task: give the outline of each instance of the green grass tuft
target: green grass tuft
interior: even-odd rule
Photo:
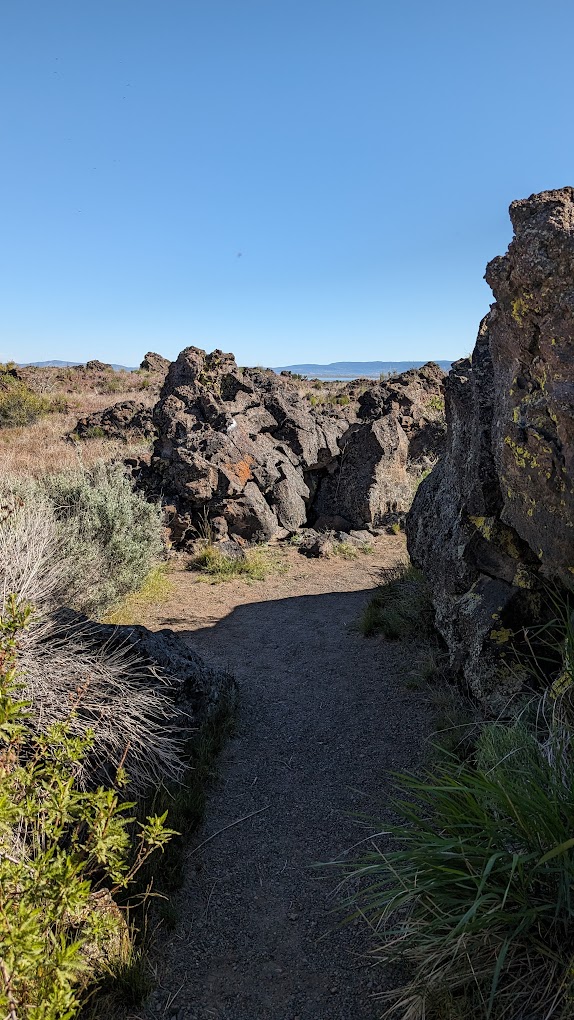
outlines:
[[[248,581],[263,580],[270,574],[285,571],[285,566],[276,554],[265,548],[248,549],[242,556],[232,556],[223,552],[215,545],[208,542],[204,547],[191,561],[190,568],[199,572],[199,579],[212,583],[216,583],[241,579]]]
[[[358,559],[361,554],[368,555],[374,551],[374,547],[370,543],[366,542],[358,545],[345,541],[334,543],[332,551],[334,555],[350,560]]]
[[[379,838],[347,869],[355,881],[363,879],[361,890],[349,898],[348,906],[364,915],[381,940],[374,953],[380,963],[398,960],[410,964],[408,983],[393,993],[389,1016],[397,1006],[408,1020],[445,1016],[472,1017],[488,1020],[544,1019],[567,1020],[574,992],[573,933],[574,840],[572,836],[574,769],[569,734],[552,725],[542,741],[520,723],[486,728],[478,739],[477,764],[448,761],[421,778],[401,775],[394,807],[404,823],[392,829],[392,849],[381,849]],[[448,1000],[451,1012],[440,1012]]]
[[[404,563],[395,567],[386,569],[382,573],[381,583],[371,601],[365,609],[359,623],[359,628],[365,637],[371,637],[378,633],[391,640],[403,639],[416,634],[420,636],[431,632],[433,621],[433,613],[429,594],[422,574],[409,564]]]

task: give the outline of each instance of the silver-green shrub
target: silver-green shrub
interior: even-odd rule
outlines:
[[[66,604],[93,617],[99,616],[129,592],[137,589],[143,582],[153,564],[163,553],[161,509],[158,505],[148,502],[133,486],[122,465],[101,463],[89,470],[78,469],[44,476],[39,479],[9,479],[2,482],[3,502],[15,501],[28,507],[35,506],[43,517],[54,519],[59,545],[59,555],[65,563],[67,578],[67,596]]]

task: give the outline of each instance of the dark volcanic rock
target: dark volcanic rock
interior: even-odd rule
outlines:
[[[84,365],[74,366],[78,371],[82,371],[108,373],[113,372],[113,368],[111,364],[101,362],[97,359],[94,359],[87,362],[85,366]]]
[[[130,401],[123,401],[109,407],[102,411],[96,412],[78,420],[73,433],[83,439],[104,436],[109,438],[126,439],[128,435],[138,434],[147,438],[155,437],[155,431],[152,415],[152,409],[140,402]]]
[[[395,415],[391,414],[364,424],[351,426],[340,441],[341,455],[321,484],[313,509],[321,515],[335,513],[350,521],[354,528],[367,524],[377,524],[385,520],[388,515],[407,510],[411,503],[413,487],[407,472],[408,440]]]
[[[233,356],[216,351],[209,355],[193,347],[184,350],[170,368],[153,415],[158,432],[152,464],[166,490],[177,499],[183,511],[198,512],[208,507],[210,517],[224,517],[230,534],[250,540],[268,539],[280,529],[293,530],[305,523],[310,492],[304,473],[324,467],[339,454],[337,440],[348,425],[334,414],[314,412],[294,388],[279,380],[276,374],[237,368]]]
[[[412,479],[409,475],[409,444],[419,442],[418,460],[434,453],[435,433],[428,448],[419,433],[430,425],[440,430],[440,370],[427,365],[420,378],[412,372],[399,389],[377,389],[379,403],[368,409],[361,407],[362,418],[358,421],[354,409],[330,401],[315,405],[300,394],[293,382],[270,371],[238,368],[232,355],[217,351],[209,354],[190,346],[170,366],[153,416],[158,435],[151,464],[156,486],[173,502],[172,531],[181,545],[188,542],[206,513],[221,538],[228,535],[252,541],[296,531],[311,518],[344,519],[348,528],[381,522],[387,514],[406,510],[412,496]]]
[[[341,456],[322,480],[314,504],[314,511],[320,515],[337,514],[350,521],[352,527],[375,526],[390,520],[401,520],[409,509],[413,493],[413,469],[425,467],[433,463],[443,446],[445,433],[444,404],[441,387],[445,375],[437,364],[429,363],[422,368],[410,370],[393,379],[374,384],[359,397],[358,423],[351,424],[339,441]]]
[[[164,375],[165,376],[171,364],[169,360],[154,352],[147,352],[140,365],[141,370]]]
[[[448,437],[445,455],[418,492],[407,521],[408,548],[415,563],[425,570],[433,590],[438,626],[448,645],[453,666],[461,670],[474,693],[497,709],[517,685],[500,663],[511,631],[521,624],[532,622],[540,602],[541,575],[557,582],[571,583],[574,572],[574,348],[574,189],[568,188],[512,203],[510,212],[515,234],[506,256],[491,261],[485,274],[497,300],[481,325],[472,359],[455,363],[445,385]]]

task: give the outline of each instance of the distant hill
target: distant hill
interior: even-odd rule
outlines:
[[[75,362],[56,360],[49,360],[49,361],[26,363],[21,365],[20,367],[73,367],[85,364],[81,362]],[[122,365],[112,364],[111,366],[115,371],[119,371],[123,370],[128,371],[134,371],[134,367],[127,367]]]
[[[275,368],[274,372],[289,371],[298,374],[326,379],[366,377],[373,378],[378,378],[382,372],[401,373],[412,368],[422,367],[426,362],[420,361],[377,361],[373,362],[337,362],[324,365],[316,364],[306,364],[292,365]],[[437,364],[446,371],[450,369],[452,362],[439,360]]]

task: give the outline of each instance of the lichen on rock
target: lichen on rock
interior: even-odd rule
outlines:
[[[512,203],[510,213],[515,233],[506,255],[493,259],[485,274],[496,300],[481,324],[472,358],[454,364],[445,385],[448,432],[444,455],[428,479],[422,483],[407,521],[408,547],[414,562],[425,570],[434,593],[437,624],[448,645],[453,666],[461,670],[472,691],[495,709],[510,693],[501,679],[500,656],[505,643],[499,636],[532,619],[532,593],[547,581],[571,584],[568,566],[574,559],[574,188],[564,188]],[[494,629],[490,618],[494,604],[500,622]],[[469,592],[480,592],[469,613]]]

